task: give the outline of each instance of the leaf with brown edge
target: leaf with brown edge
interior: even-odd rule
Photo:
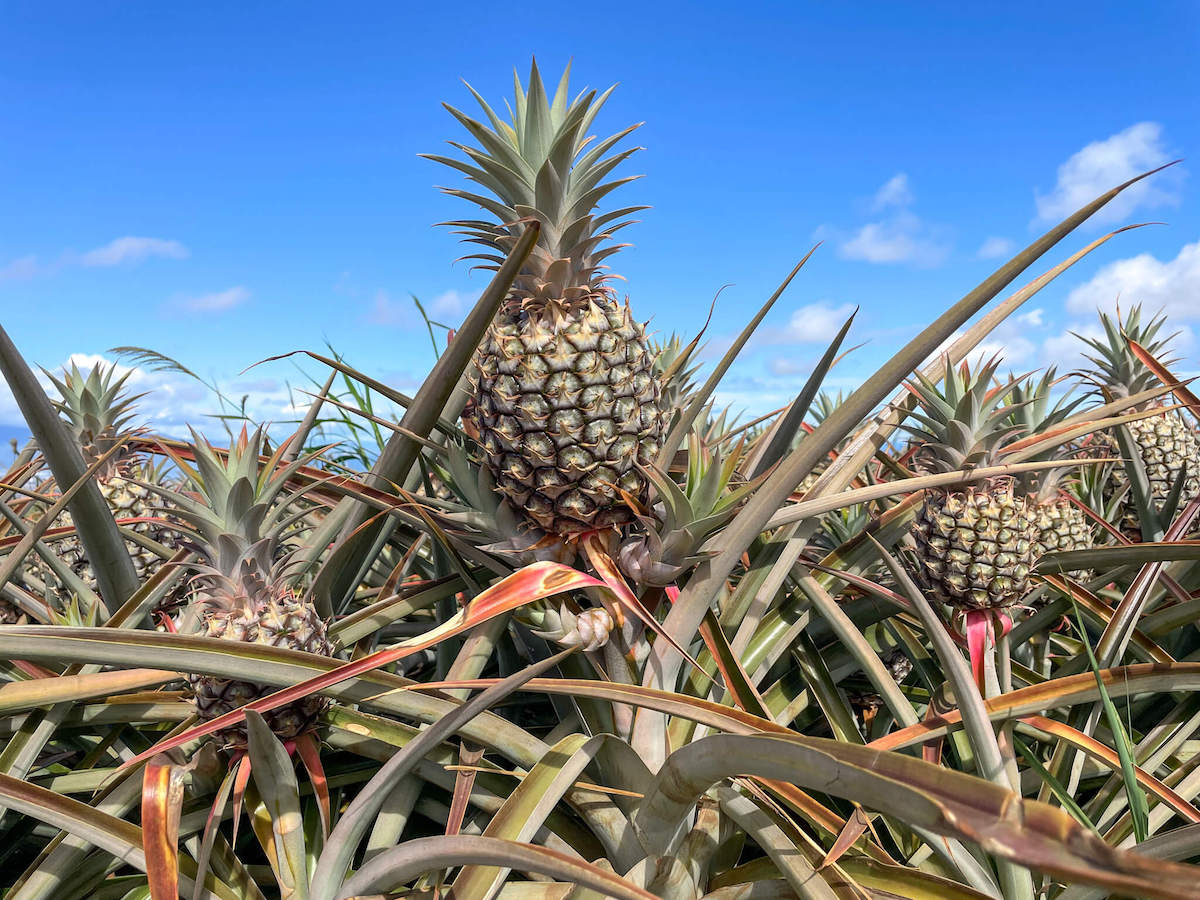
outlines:
[[[854,811],[847,820],[845,825],[820,863],[817,869],[823,869],[838,861],[857,841],[871,826],[870,819],[860,806],[856,806]]]
[[[496,583],[474,598],[467,607],[441,625],[388,649],[379,651],[259,699],[162,742],[123,763],[121,769],[137,765],[159,752],[165,752],[244,721],[246,711],[266,712],[357,676],[397,661],[505,613],[541,599],[568,591],[589,587],[607,588],[603,581],[556,562],[543,561],[531,564]]]
[[[1194,900],[1200,868],[1157,860],[1110,846],[1059,808],[1025,798],[989,780],[937,767],[909,756],[821,738],[767,735],[710,735],[678,749],[667,758],[632,820],[648,853],[670,854],[675,846],[681,819],[707,789],[737,774],[790,782],[801,788],[828,792],[937,834],[975,843],[992,856],[1061,878],[1103,886],[1115,892],[1160,900]]]
[[[1060,739],[1080,749],[1116,772],[1120,772],[1121,762],[1117,753],[1103,743],[1064,723],[1037,715],[1021,716],[1020,721],[1048,736]],[[1156,795],[1163,803],[1171,807],[1182,817],[1193,824],[1200,823],[1200,810],[1152,774],[1135,765],[1134,774],[1137,781],[1142,787]]]
[[[141,801],[142,835],[146,872],[152,900],[175,900],[179,895],[179,866],[178,851],[179,827],[184,788],[184,775],[190,767],[176,764],[166,754],[158,754],[146,764],[143,774],[143,785]]]
[[[619,900],[657,900],[655,895],[595,865],[539,845],[477,835],[456,835],[412,839],[374,857],[345,882],[338,897],[349,898],[372,894],[404,884],[427,872],[468,864],[506,866],[550,876],[555,880],[573,883],[577,888],[588,889]]]
[[[721,674],[727,689],[737,705],[747,712],[768,720],[770,715],[762,698],[752,680],[743,668],[739,659],[732,649],[715,613],[709,610],[700,629],[700,633]]]
[[[984,706],[991,720],[1000,721],[1038,714],[1045,710],[1099,701],[1099,694],[1093,674],[1089,672],[1057,678],[1005,693],[985,701]],[[1100,675],[1110,696],[1115,698],[1159,691],[1200,691],[1200,663],[1175,662],[1171,663],[1147,663],[1102,670]],[[871,742],[866,746],[882,750],[898,750],[946,734],[949,729],[961,723],[961,712],[953,710],[926,722],[900,729]]]

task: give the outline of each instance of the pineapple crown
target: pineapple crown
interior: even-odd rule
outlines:
[[[1013,390],[1014,382],[996,386],[992,384],[999,364],[998,358],[988,362],[974,373],[965,362],[956,369],[947,355],[940,384],[917,372],[908,387],[918,401],[918,408],[910,414],[921,426],[906,426],[906,430],[923,445],[917,455],[918,465],[931,472],[950,472],[962,469],[995,465],[999,458],[1001,446],[1021,429],[1012,424],[1013,408],[1004,403]]]
[[[762,480],[746,481],[737,471],[745,462],[746,440],[742,441],[722,455],[718,445],[707,447],[694,430],[688,437],[689,446],[683,484],[679,484],[666,473],[654,467],[646,468],[645,474],[654,487],[656,495],[651,514],[638,514],[645,534],[632,536],[621,548],[619,558],[625,572],[643,585],[666,586],[676,580],[681,573],[702,561],[707,554],[702,548],[709,539],[719,534]]]
[[[1051,367],[1039,378],[1030,377],[1023,380],[1014,380],[1008,399],[1010,404],[1008,421],[1022,437],[1045,435],[1066,422],[1085,398],[1081,396],[1072,397],[1073,388],[1055,398],[1055,389],[1062,379],[1057,378],[1055,368]],[[1071,467],[1025,473],[1017,478],[1026,491],[1044,501],[1055,499],[1066,474],[1071,471]],[[1049,447],[1031,458],[1035,460],[1065,459],[1075,454],[1075,448],[1062,444]]]
[[[443,188],[444,193],[463,198],[490,213],[498,221],[460,220],[442,223],[457,228],[465,242],[484,246],[489,251],[464,257],[481,261],[481,268],[497,269],[522,232],[521,219],[536,219],[541,225],[538,241],[516,279],[508,301],[508,311],[555,315],[590,302],[612,302],[604,260],[629,244],[611,243],[616,232],[632,222],[627,216],[648,207],[632,206],[597,215],[595,206],[614,189],[641,176],[603,180],[640,147],[605,154],[641,125],[637,123],[597,142],[587,132],[613,88],[600,93],[589,89],[568,100],[569,63],[552,98],[548,96],[534,59],[526,91],[514,71],[515,103],[509,110],[511,123],[505,121],[467,84],[490,124],[485,125],[446,103],[445,108],[467,129],[482,149],[449,141],[471,161],[423,153],[424,157],[458,170],[495,196],[487,196],[456,188]]]
[[[123,434],[130,430],[129,424],[133,417],[133,405],[146,394],[129,395],[124,387],[133,369],[118,377],[115,365],[106,368],[98,362],[86,375],[73,362],[68,371],[65,367],[61,379],[45,371],[62,398],[54,404],[69,426],[87,461],[93,462],[113,447]],[[102,480],[115,472],[127,457],[122,453],[99,476]]]
[[[1090,379],[1098,388],[1107,390],[1115,397],[1127,397],[1161,384],[1148,366],[1137,357],[1129,346],[1130,341],[1136,342],[1155,358],[1166,352],[1169,343],[1179,332],[1158,338],[1158,333],[1166,321],[1165,313],[1161,312],[1143,325],[1141,321],[1141,305],[1135,305],[1123,320],[1119,310],[1113,318],[1101,311],[1099,318],[1105,333],[1104,338],[1092,338],[1075,333],[1094,353],[1084,355],[1095,367],[1081,374]],[[1170,366],[1176,359],[1159,359],[1163,365]]]
[[[288,570],[295,564],[289,555],[275,562],[275,542],[268,538],[252,546],[227,570],[212,566],[197,566],[199,577],[205,585],[201,595],[204,611],[210,614],[228,614],[235,615],[248,609],[261,609],[264,600],[281,599],[296,593],[287,583]]]
[[[171,502],[171,515],[188,523],[198,535],[198,549],[206,558],[209,571],[233,578],[248,559],[259,559],[258,569],[267,568],[283,532],[306,513],[294,511],[294,505],[307,488],[289,492],[286,485],[299,469],[320,454],[321,450],[299,456],[289,463],[284,463],[283,456],[292,439],[284,440],[266,461],[260,458],[266,435],[261,427],[248,434],[244,427],[239,437],[226,451],[219,451],[192,429],[195,468],[175,453],[165,448],[192,489],[192,493],[177,492],[146,484]]]

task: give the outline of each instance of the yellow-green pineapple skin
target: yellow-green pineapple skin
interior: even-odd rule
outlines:
[[[478,376],[474,418],[486,459],[501,492],[545,531],[556,534],[570,534],[627,522],[632,518],[619,493],[641,498],[647,491],[646,479],[635,467],[649,465],[658,449],[667,416],[643,326],[632,318],[628,307],[598,298],[555,328],[520,316],[503,319],[492,328],[477,360]]]
[[[1033,515],[1028,499],[1014,491],[1011,481],[952,491],[930,491],[916,518],[913,531],[928,588],[938,600],[953,607],[980,610],[1006,607],[1018,602],[1029,591],[1029,575],[1035,560]]]

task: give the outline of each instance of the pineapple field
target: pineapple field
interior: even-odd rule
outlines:
[[[652,329],[653,301],[618,291],[625,231],[640,211],[631,126],[598,135],[594,122],[613,91],[572,91],[568,73],[546,82],[535,65],[502,107],[469,88],[477,113],[447,105],[450,152],[431,155],[463,217],[447,223],[488,281],[410,397],[332,353],[307,352],[320,382],[288,428],[227,413],[180,438],[149,429],[128,369],[100,364],[38,374],[16,335],[0,329],[0,368],[32,435],[0,477],[0,891],[3,900],[342,900],[346,898],[957,900],[1200,898],[1200,411],[1166,315],[1129,297],[1078,340],[1084,369],[1023,371],[981,350],[993,332],[1047,286],[1136,224],[1069,248],[1074,231],[1155,170],[1114,185],[1038,237],[932,320],[850,393],[838,393],[827,376],[855,338],[851,314],[782,408],[750,420],[718,403],[720,382],[814,252],[802,258],[721,354],[702,355],[707,331],[667,336]],[[145,368],[184,367],[151,348],[120,347],[119,356]]]

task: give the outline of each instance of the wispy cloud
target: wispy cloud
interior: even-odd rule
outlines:
[[[870,209],[881,217],[848,232],[830,226],[822,226],[818,231],[839,240],[838,252],[841,258],[879,264],[905,263],[924,267],[938,266],[948,256],[950,248],[946,228],[926,222],[911,210],[916,197],[906,173],[897,173],[878,189],[871,200]]]
[[[192,313],[211,313],[224,312],[242,304],[251,297],[251,292],[243,286],[235,286],[225,290],[181,299],[176,304],[179,308]]]
[[[893,207],[906,207],[912,204],[915,198],[909,184],[908,174],[904,173],[898,173],[890,179],[877,191],[872,203],[872,210],[878,211]]]
[[[79,258],[80,265],[92,267],[107,267],[140,262],[153,257],[180,259],[188,257],[190,251],[179,241],[148,237],[125,236],[115,239],[107,244],[82,254]]]
[[[1010,257],[1014,252],[1016,248],[1015,242],[1007,238],[996,236],[990,236],[984,240],[976,254],[977,258],[985,260]]]
[[[372,299],[370,308],[367,313],[367,321],[372,324],[384,326],[406,326],[412,324],[415,314],[411,301],[400,302],[392,298],[386,290],[378,289]]]
[[[0,267],[0,282],[26,280],[39,276],[51,274],[68,267],[79,266],[94,268],[136,264],[151,258],[184,259],[190,255],[188,250],[180,241],[149,237],[123,236],[86,252],[65,251],[54,261],[42,264],[34,254],[20,257]]]
[[[33,278],[38,272],[37,257],[30,255],[15,259],[0,268],[0,282],[9,281],[27,280]]]
[[[1061,220],[1106,191],[1141,173],[1169,162],[1171,158],[1164,143],[1162,126],[1155,122],[1141,122],[1107,138],[1089,144],[1074,154],[1058,168],[1056,185],[1048,195],[1035,194],[1037,213],[1035,224]],[[1177,168],[1140,182],[1128,188],[1091,217],[1090,223],[1110,223],[1125,220],[1138,208],[1152,208],[1178,204],[1182,172]]]

